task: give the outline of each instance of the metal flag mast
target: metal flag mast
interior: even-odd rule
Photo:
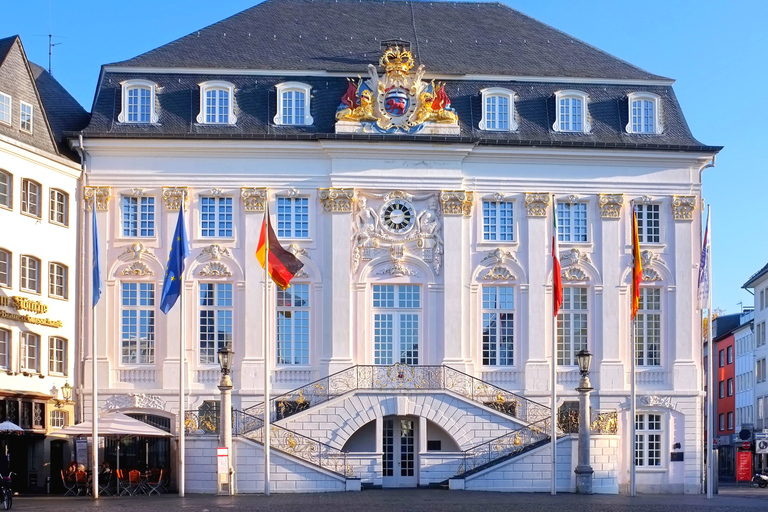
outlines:
[[[559,261],[559,248],[557,242],[557,214],[554,193],[552,199],[553,227],[552,249],[553,261],[553,300],[552,341],[551,375],[550,374],[551,390],[551,495],[557,495],[556,480],[557,434],[557,401],[556,384],[557,344],[557,316],[559,307],[558,300],[558,289],[557,282],[559,278],[559,270],[556,260]]]
[[[268,195],[265,204],[265,216],[262,230],[265,241],[264,278],[264,304],[263,308],[264,314],[264,465],[264,492],[267,497],[270,493],[270,406],[269,402],[270,392],[269,361],[269,260],[269,224]]]
[[[715,382],[715,362],[713,342],[712,293],[711,235],[710,204],[707,207],[707,224],[705,237],[707,274],[707,284],[708,333],[709,361],[708,377],[707,408],[708,411],[706,428],[707,432],[707,499],[713,498],[714,476],[713,456],[715,451],[713,443],[714,433],[714,404]]]
[[[97,194],[94,190],[93,201],[93,221],[92,226],[93,232],[92,237],[93,245],[92,249],[93,255],[93,265],[92,280],[97,282],[92,283],[92,309],[91,313],[92,367],[92,452],[91,456],[92,494],[93,498],[98,498],[98,447],[99,443],[98,430],[98,410],[97,345],[96,336],[97,332],[96,325],[96,305],[100,297],[101,291],[101,278],[100,273],[97,230],[96,216],[97,214]],[[98,296],[96,293],[98,287]]]

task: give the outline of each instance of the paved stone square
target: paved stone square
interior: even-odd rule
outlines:
[[[182,499],[175,495],[91,499],[82,497],[18,497],[13,504],[13,510],[34,511],[79,512],[93,510],[109,510],[139,512],[162,512],[179,511],[212,512],[220,510],[285,512],[296,511],[323,512],[364,511],[389,512],[468,511],[486,512],[505,511],[537,512],[551,510],[602,512],[632,511],[645,512],[682,512],[764,510],[768,509],[768,489],[754,489],[745,486],[721,488],[721,493],[710,500],[701,495],[652,495],[635,497],[621,496],[560,494],[554,497],[547,494],[531,494],[428,490],[369,490],[358,492],[311,494],[242,495],[233,497],[223,497],[203,495],[190,495]]]

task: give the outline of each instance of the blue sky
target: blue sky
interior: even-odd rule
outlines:
[[[726,146],[717,159],[716,168],[704,171],[704,197],[712,206],[713,274],[714,306],[736,313],[740,303],[752,305],[753,297],[739,287],[768,261],[768,236],[761,236],[759,190],[766,187],[766,166],[760,152],[768,134],[764,125],[752,123],[766,101],[761,96],[768,81],[766,22],[768,18],[767,0],[647,0],[633,4],[610,0],[507,0],[505,4],[649,71],[676,79],[675,90],[694,135],[704,144]],[[164,0],[120,2],[105,0],[5,0],[0,21],[0,38],[19,33],[29,58],[47,68],[49,32],[54,36],[52,73],[89,111],[101,65],[133,57],[255,5],[256,0]]]

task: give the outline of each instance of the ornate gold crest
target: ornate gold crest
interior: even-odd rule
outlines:
[[[459,134],[458,117],[445,90],[444,84],[435,81],[423,82],[424,66],[420,65],[414,73],[410,73],[415,65],[412,53],[404,47],[395,44],[386,47],[380,60],[380,64],[385,70],[385,76],[379,77],[376,66],[369,64],[368,69],[370,78],[366,80],[359,78],[357,82],[350,80],[336,113],[336,133],[413,133],[423,132],[431,134]]]

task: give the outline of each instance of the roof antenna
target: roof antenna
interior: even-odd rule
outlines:
[[[49,47],[48,58],[49,56],[48,63],[48,73],[52,75],[51,65],[52,61],[52,51],[53,47],[62,44],[60,43],[53,43],[52,40],[52,34],[48,34],[49,42]]]

